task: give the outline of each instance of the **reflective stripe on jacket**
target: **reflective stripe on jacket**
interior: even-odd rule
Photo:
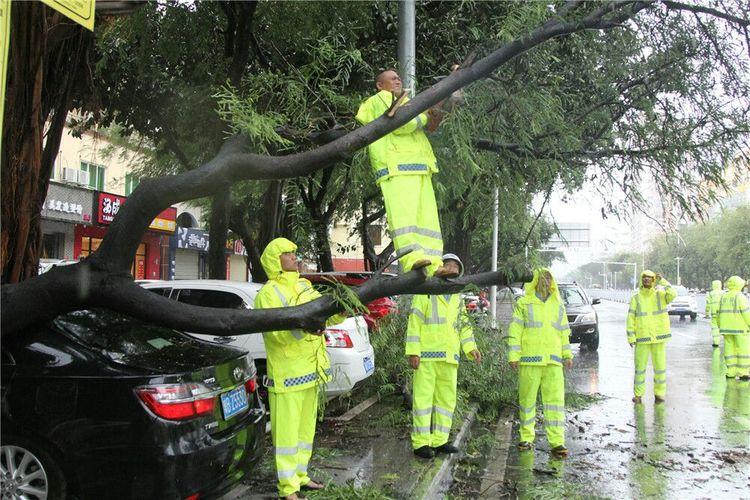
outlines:
[[[421,361],[444,361],[454,364],[458,364],[461,350],[468,357],[471,352],[477,349],[476,343],[468,316],[460,294],[453,294],[448,296],[438,295],[415,295],[412,300],[412,305],[406,335],[405,352],[407,356],[415,355],[420,357]]]
[[[406,124],[372,143],[368,147],[369,159],[378,183],[392,176],[409,175],[426,175],[437,172],[436,161],[429,141],[423,130],[427,123],[428,117],[424,112],[416,117]],[[364,125],[368,124],[381,116],[388,110],[395,99],[390,91],[382,90],[361,104],[356,116],[356,120]],[[408,105],[408,98],[405,98],[403,107]]]
[[[706,298],[706,303],[705,314],[708,316],[716,316],[718,313],[721,296],[723,295],[722,284],[720,280],[714,280],[712,283],[712,289],[707,293]]]
[[[534,270],[534,279],[529,283],[525,285],[525,294],[517,300],[509,329],[509,346],[508,361],[513,362],[519,362],[523,365],[561,365],[563,360],[573,358],[569,340],[570,332],[565,307],[558,292],[556,283],[552,279],[551,293],[544,302],[535,293],[539,273],[548,270],[544,269]]]
[[[664,288],[657,290],[655,282],[652,288],[645,288],[641,285],[640,291],[631,297],[626,326],[628,343],[658,343],[667,342],[671,337],[670,319],[667,310],[667,305],[672,302],[677,295],[676,291],[666,279],[662,278],[658,284]]]
[[[267,374],[269,391],[279,393],[302,390],[330,380],[330,364],[323,335],[313,335],[300,330],[282,330],[262,333],[267,355]],[[320,296],[308,280],[300,278],[297,272],[282,271],[279,258],[282,253],[295,251],[297,247],[294,243],[283,238],[277,238],[268,245],[261,258],[264,269],[269,277],[269,281],[262,287],[255,299],[255,308],[262,309],[294,306],[312,301]],[[338,315],[329,320],[335,323],[342,320]]]
[[[719,333],[723,335],[746,335],[750,333],[750,305],[747,298],[743,295],[741,291],[745,284],[744,280],[737,276],[733,276],[727,280],[727,292],[723,294],[720,303],[717,322],[719,327]]]

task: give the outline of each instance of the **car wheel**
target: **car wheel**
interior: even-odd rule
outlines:
[[[582,344],[585,348],[589,350],[594,351],[598,350],[599,344],[599,334],[598,329],[590,338],[582,342]]]
[[[690,315],[691,319],[691,321],[695,322],[697,319],[697,313],[695,313]]]
[[[0,489],[2,498],[22,498],[32,500],[37,499],[60,500],[66,497],[67,484],[61,468],[51,454],[27,439],[11,435],[4,436],[0,451]]]

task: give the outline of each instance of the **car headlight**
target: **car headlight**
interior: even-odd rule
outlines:
[[[579,316],[577,322],[582,323],[587,323],[596,322],[596,313],[594,312],[590,312],[583,315]]]

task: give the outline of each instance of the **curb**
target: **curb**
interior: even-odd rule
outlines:
[[[501,488],[504,484],[507,468],[507,463],[511,446],[511,438],[513,426],[513,412],[508,412],[501,415],[496,424],[495,437],[495,444],[491,453],[496,460],[493,460],[489,463],[486,471],[482,478],[479,498],[497,498],[500,494],[492,489]]]
[[[409,498],[427,499],[444,498],[445,494],[446,486],[454,464],[463,453],[463,451],[443,458],[437,458],[429,469],[425,473],[423,478],[410,494]],[[461,449],[468,438],[470,429],[474,422],[478,408],[477,404],[471,406],[462,426],[454,439],[452,444],[458,448]]]

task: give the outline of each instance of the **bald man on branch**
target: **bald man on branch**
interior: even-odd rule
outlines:
[[[369,159],[379,186],[383,194],[389,231],[400,263],[404,272],[424,268],[428,276],[447,278],[456,277],[456,273],[444,267],[442,262],[443,244],[436,202],[432,184],[432,175],[438,172],[435,157],[425,131],[432,132],[437,128],[444,115],[439,105],[416,117],[406,124],[381,138],[368,146]],[[399,75],[392,69],[379,74],[376,80],[377,93],[362,103],[356,116],[357,121],[365,125],[385,114],[394,112],[399,106],[409,106]]]

